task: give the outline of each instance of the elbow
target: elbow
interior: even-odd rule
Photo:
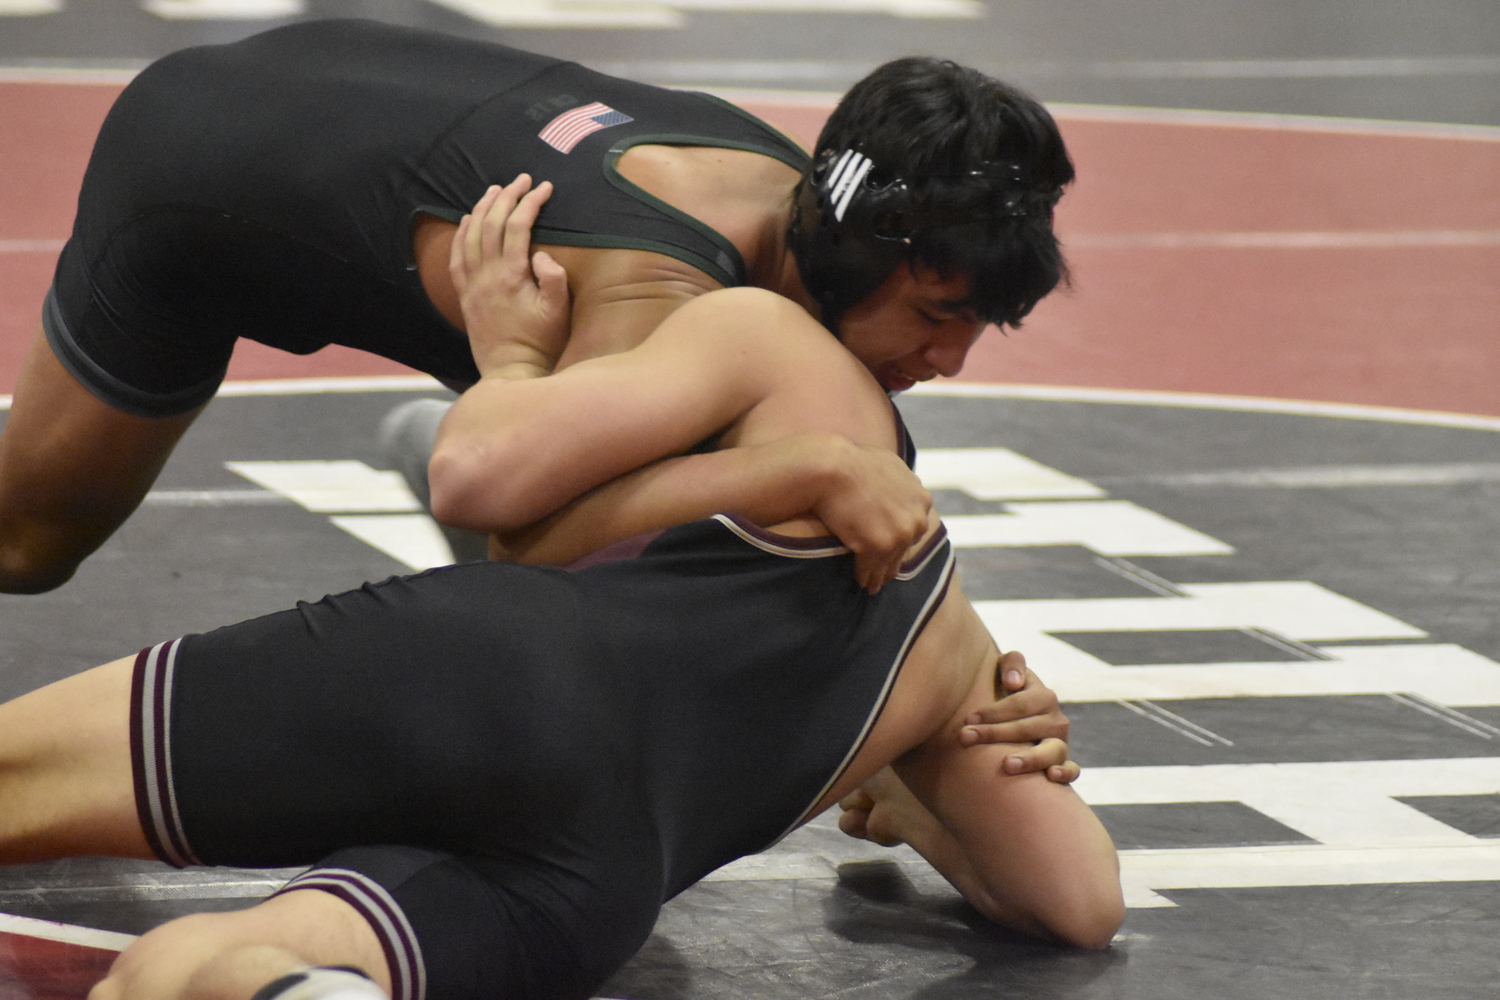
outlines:
[[[526,525],[532,518],[523,510],[516,487],[520,477],[500,475],[491,470],[504,467],[504,460],[488,448],[482,454],[441,447],[434,450],[428,469],[430,514],[444,526],[488,533],[512,531]]]
[[[429,513],[440,524],[451,527],[469,527],[465,522],[469,509],[467,479],[453,457],[435,450],[428,464]]]

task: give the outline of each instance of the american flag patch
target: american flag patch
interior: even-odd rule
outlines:
[[[582,138],[597,130],[633,121],[631,117],[600,103],[597,102],[567,111],[554,118],[539,134],[540,139],[566,155]]]

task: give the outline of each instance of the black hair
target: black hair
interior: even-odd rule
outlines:
[[[1055,123],[1041,103],[1022,91],[950,61],[911,56],[884,64],[854,86],[842,99],[824,126],[811,162],[798,186],[788,239],[809,292],[822,306],[823,322],[833,330],[842,311],[869,295],[903,260],[927,265],[946,279],[962,273],[971,284],[966,304],[986,321],[1015,326],[1069,274],[1052,227],[1052,207],[1075,172]],[[840,205],[831,200],[837,176],[850,163],[849,150],[868,160],[852,194],[846,189]]]

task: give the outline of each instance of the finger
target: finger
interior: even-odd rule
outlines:
[[[1069,749],[1066,743],[1057,739],[1048,739],[1007,755],[1002,765],[1005,772],[1011,775],[1041,772],[1051,767],[1065,765],[1068,760]]]
[[[856,559],[857,578],[862,588],[872,595],[877,594],[890,579],[888,572],[888,557],[878,550],[874,549],[857,554]]]
[[[493,206],[503,193],[504,189],[492,184],[476,204],[472,213],[470,223],[464,231],[464,237],[462,242],[464,266],[467,274],[472,275],[480,266],[483,260],[482,250],[483,226]]]
[[[1047,778],[1054,783],[1063,784],[1070,784],[1078,778],[1081,773],[1081,766],[1070,760],[1063,764],[1049,767],[1046,772]]]
[[[892,553],[888,550],[873,550],[860,556],[865,566],[861,585],[872,595],[877,594],[885,585],[894,580],[899,572],[904,551],[898,551]]]
[[[472,215],[467,214],[462,217],[451,243],[448,266],[450,276],[456,292],[461,295],[466,287],[468,273],[465,264],[464,248],[467,238],[467,232],[472,222]]]
[[[502,256],[506,239],[508,223],[518,203],[530,188],[530,175],[522,174],[501,190],[482,219],[483,238],[481,250],[485,259],[496,259]]]
[[[996,668],[1004,689],[1008,692],[1014,692],[1022,690],[1031,678],[1024,656],[1020,653],[1015,651],[1010,651],[1002,654]]]
[[[999,725],[1038,714],[1046,709],[1042,706],[1034,706],[1024,693],[1018,693],[977,708],[967,717],[966,723],[972,725]]]
[[[898,552],[885,562],[880,573],[878,590],[885,585],[895,580],[900,571],[903,559],[904,552]]]
[[[919,517],[912,518],[895,534],[893,542],[888,546],[887,553],[882,569],[882,583],[888,583],[896,579],[906,561],[907,553],[927,534],[928,520],[925,513]]]
[[[975,723],[1003,723],[1026,717],[1047,714],[1059,709],[1057,703],[1052,699],[1036,692],[1024,689],[1018,692],[1006,695],[994,701],[976,708],[971,714],[968,721]]]
[[[518,268],[524,267],[530,256],[531,231],[541,209],[552,193],[551,182],[543,182],[520,198],[505,223],[504,248],[508,261]]]
[[[1065,719],[1055,692],[1041,684],[1029,680],[1022,690],[1002,696],[994,701],[974,709],[966,721],[972,724],[987,723],[1001,723],[1034,716],[1054,716]]]
[[[1011,743],[1031,743],[1039,739],[1053,736],[1052,732],[1034,732],[1029,720],[1020,720],[1005,723],[966,725],[959,731],[961,745],[969,746],[982,744],[987,745]]]
[[[568,277],[567,272],[557,261],[544,251],[539,251],[532,256],[532,271],[538,283],[544,301],[549,309],[566,310],[569,298]]]
[[[1025,718],[999,723],[966,724],[960,732],[965,745],[1015,743],[1032,743],[1045,739],[1065,739],[1068,731],[1067,721],[1050,716],[1030,716]]]
[[[972,733],[972,738],[964,745],[1004,743],[1029,743],[1047,739],[1066,740],[1070,733],[1070,719],[1058,710],[1033,714],[998,722],[967,722],[961,732]]]

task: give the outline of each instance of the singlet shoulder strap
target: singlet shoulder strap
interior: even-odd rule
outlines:
[[[897,437],[897,453],[910,468],[915,469],[917,454],[917,449],[898,407],[895,406],[895,401],[891,399],[891,405]]]

